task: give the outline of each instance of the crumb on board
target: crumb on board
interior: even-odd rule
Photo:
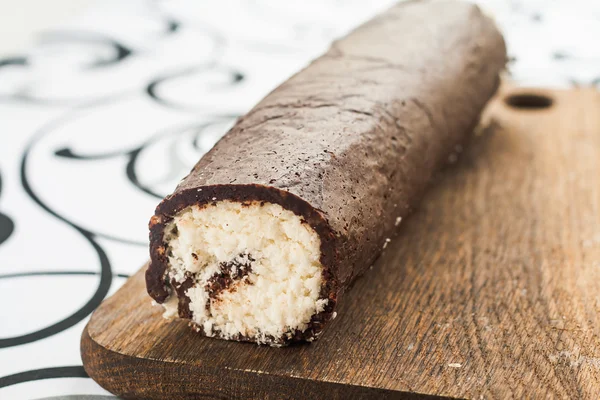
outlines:
[[[461,368],[462,366],[462,364],[460,363],[450,363],[449,362],[448,367],[455,368]]]

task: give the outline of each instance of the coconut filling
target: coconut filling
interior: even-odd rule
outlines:
[[[227,339],[251,338],[263,343],[268,337],[275,338],[290,337],[297,331],[306,331],[312,316],[324,310],[328,300],[319,298],[323,281],[322,274],[323,268],[320,262],[320,238],[312,228],[299,216],[277,204],[261,202],[243,203],[227,201],[217,201],[201,207],[195,205],[187,208],[178,213],[166,227],[164,236],[169,260],[168,279],[176,287],[187,288],[184,293],[190,299],[189,306],[193,322],[209,336],[217,336]],[[166,316],[176,314],[177,303],[174,290],[170,298],[164,303]]]

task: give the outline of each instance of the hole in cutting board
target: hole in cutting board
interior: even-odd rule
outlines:
[[[553,99],[545,95],[532,93],[519,93],[510,95],[505,98],[505,103],[513,108],[527,110],[532,110],[548,108],[553,105]]]

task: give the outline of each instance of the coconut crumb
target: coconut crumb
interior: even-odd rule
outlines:
[[[169,263],[168,278],[181,284],[192,277],[194,284],[186,291],[193,323],[207,335],[231,339],[243,336],[254,339],[257,343],[265,343],[271,338],[279,338],[297,330],[302,332],[308,328],[312,316],[325,310],[329,299],[320,297],[323,281],[323,268],[320,262],[320,239],[316,232],[299,216],[279,205],[265,202],[241,203],[224,200],[203,207],[193,206],[179,212],[165,228],[165,241],[169,251]],[[174,292],[165,304],[165,315],[170,304],[177,304],[177,296]],[[170,309],[167,314],[171,316],[176,312]]]
[[[178,301],[176,296],[172,296],[167,299],[167,301],[161,304],[163,306],[164,310],[163,314],[163,318],[170,320],[173,319],[178,316]]]

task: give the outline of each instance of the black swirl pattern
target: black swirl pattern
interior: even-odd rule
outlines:
[[[215,64],[208,64],[208,65],[192,67],[164,76],[158,78],[149,83],[146,88],[146,92],[151,99],[164,106],[182,110],[191,111],[201,109],[207,109],[206,104],[204,107],[191,104],[186,104],[185,99],[175,98],[171,98],[167,95],[160,94],[160,87],[181,79],[200,76],[203,74],[213,74],[211,78],[203,81],[206,85],[205,89],[208,95],[212,92],[217,92],[240,83],[244,80],[244,74],[240,71],[233,68]]]
[[[92,32],[60,31],[50,31],[42,36],[42,43],[47,45],[52,44],[65,45],[71,43],[77,43],[89,48],[104,47],[112,50],[110,55],[98,55],[81,67],[84,68],[95,68],[108,67],[118,63],[133,55],[133,50],[127,47],[118,41],[107,36]]]
[[[232,115],[230,116],[211,116],[208,121],[178,126],[154,134],[150,138],[134,148],[111,152],[87,154],[74,152],[71,148],[65,147],[55,150],[54,154],[58,157],[74,160],[91,162],[119,157],[125,157],[127,161],[125,168],[125,173],[130,183],[139,190],[157,199],[161,199],[168,194],[164,192],[158,193],[151,184],[142,182],[137,173],[137,164],[140,156],[159,140],[169,138],[172,143],[184,134],[188,133],[190,146],[197,150],[199,156],[208,150],[233,122],[238,116]],[[187,164],[178,158],[177,154],[173,153],[165,176],[161,180],[174,181],[181,177],[183,173],[190,170],[193,164]],[[200,138],[212,137],[208,144],[200,144]],[[96,232],[92,233],[106,238],[109,236]],[[111,240],[124,240],[110,237]],[[216,134],[210,130],[217,130]]]
[[[123,62],[134,54],[134,50],[106,35],[94,32],[76,31],[61,31],[57,30],[47,32],[41,35],[39,45],[40,50],[44,56],[24,56],[0,60],[0,79],[2,79],[2,67],[17,66],[21,68],[22,74],[24,76],[44,68],[44,60],[62,58],[68,59],[69,54],[76,54],[78,59],[73,66],[75,70],[74,74],[84,74],[90,71],[111,67]],[[94,99],[89,97],[74,97],[66,98],[62,96],[54,97],[43,94],[38,94],[36,88],[28,82],[24,81],[22,87],[10,94],[0,94],[0,98],[21,102],[50,105],[73,105]],[[79,60],[83,55],[86,60]]]
[[[24,57],[16,57],[12,58],[0,59],[0,68],[8,66],[23,66],[27,64],[27,59]]]
[[[40,207],[53,217],[68,225],[84,237],[93,248],[97,255],[100,267],[100,278],[98,286],[96,290],[88,301],[74,313],[63,319],[49,326],[43,328],[31,333],[7,338],[0,339],[0,348],[10,347],[25,344],[51,336],[71,327],[85,318],[100,304],[107,294],[111,284],[113,276],[110,263],[106,253],[96,240],[94,234],[84,229],[60,215],[43,202],[29,182],[28,175],[28,160],[30,152],[36,141],[45,134],[50,129],[66,118],[64,116],[50,123],[37,132],[26,148],[22,157],[20,173],[22,187],[29,197]]]
[[[11,218],[6,215],[7,214],[0,213],[0,245],[8,239],[12,233],[14,229],[14,223]]]
[[[89,377],[82,366],[67,366],[65,367],[61,367],[47,368],[27,371],[6,376],[0,378],[0,388],[21,383],[37,380],[72,377],[77,378],[84,378]]]
[[[4,213],[0,212],[0,245],[8,239],[11,235],[14,229],[14,223],[12,219]],[[0,197],[2,194],[2,176],[0,173]]]

